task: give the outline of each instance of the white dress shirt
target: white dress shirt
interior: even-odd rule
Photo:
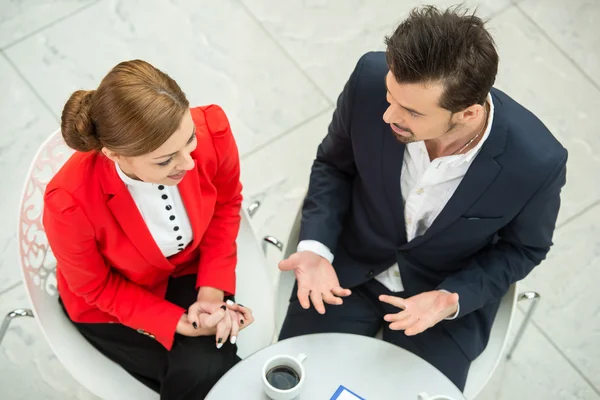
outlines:
[[[404,207],[405,227],[408,241],[424,234],[441,212],[458,187],[462,180],[490,133],[494,114],[494,108],[491,95],[488,95],[487,100],[490,107],[486,129],[479,143],[466,153],[441,157],[431,161],[424,142],[420,141],[407,144],[404,153],[400,184]],[[375,278],[393,292],[403,292],[404,288],[398,265],[394,264],[388,269],[379,274]],[[299,242],[297,251],[310,250],[332,262],[334,257],[330,250],[320,242],[311,240],[307,240]],[[458,310],[455,315],[448,319],[454,319],[458,314]]]
[[[126,185],[140,213],[148,228],[151,235],[165,257],[169,257],[183,250],[193,240],[193,233],[189,218],[177,186],[161,185],[135,180],[125,175],[116,163],[117,173]]]

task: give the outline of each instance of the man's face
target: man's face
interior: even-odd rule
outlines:
[[[399,84],[389,71],[385,78],[387,89],[386,101],[390,104],[383,116],[384,121],[389,124],[393,133],[398,140],[403,143],[435,139],[440,137],[454,129],[457,123],[452,113],[438,105],[444,89],[443,85],[439,82]]]

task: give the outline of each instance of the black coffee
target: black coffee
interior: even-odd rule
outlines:
[[[267,372],[266,378],[270,385],[277,389],[284,390],[292,389],[299,383],[300,379],[299,375],[294,369],[287,366],[276,366]]]

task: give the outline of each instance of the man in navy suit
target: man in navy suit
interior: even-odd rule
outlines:
[[[506,94],[493,88],[499,59],[493,41],[482,20],[458,8],[441,11],[433,7],[416,8],[386,41],[386,53],[367,53],[359,61],[339,98],[327,135],[318,148],[303,209],[299,251],[280,263],[281,270],[294,270],[297,281],[280,338],[320,332],[342,332],[373,336],[383,327],[383,339],[415,353],[439,369],[463,390],[470,363],[484,350],[499,303],[511,285],[523,278],[547,256],[560,206],[560,192],[565,183],[567,153],[540,120]]]

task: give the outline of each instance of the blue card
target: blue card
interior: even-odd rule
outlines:
[[[359,396],[353,392],[341,385],[340,385],[337,390],[331,398],[330,400],[365,400],[364,398]]]

